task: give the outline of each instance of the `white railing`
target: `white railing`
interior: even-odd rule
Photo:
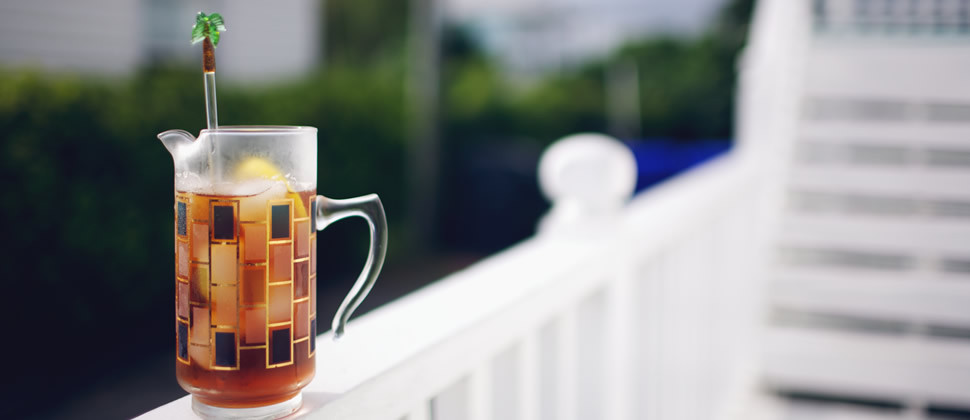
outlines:
[[[969,287],[953,280],[966,278],[966,221],[936,220],[931,207],[917,207],[906,221],[797,214],[787,202],[794,188],[811,187],[814,193],[903,192],[953,206],[966,201],[966,173],[866,168],[830,168],[799,161],[807,150],[856,144],[928,151],[965,165],[968,89],[959,83],[967,55],[940,54],[917,44],[855,50],[830,38],[813,36],[809,1],[760,0],[740,67],[737,144],[731,153],[662,184],[626,203],[631,180],[630,158],[608,140],[586,138],[559,141],[542,159],[540,182],[555,204],[535,237],[354,320],[345,339],[334,343],[329,332],[318,339],[317,376],[304,392],[305,404],[297,416],[312,419],[558,419],[568,420],[611,419],[687,420],[792,418],[797,399],[775,398],[769,395],[792,391],[836,397],[828,409],[810,408],[809,418],[904,418],[932,417],[939,408],[962,407],[970,400],[970,346],[946,334],[967,336]],[[860,278],[857,271],[832,271],[809,277],[775,258],[790,245],[810,240],[851,250],[901,248],[919,260],[913,274]],[[767,304],[776,308],[890,320],[909,326],[911,334],[886,338],[767,322]],[[899,410],[874,414],[840,406],[851,397],[899,402]],[[146,414],[145,418],[193,418],[187,396]],[[965,45],[941,45],[942,49],[965,52]],[[947,212],[966,212],[958,205]]]
[[[633,200],[612,222],[601,225],[595,232],[579,234],[565,230],[545,233],[354,320],[345,338],[335,343],[329,334],[319,337],[316,379],[304,391],[305,418],[338,419],[610,419],[629,418],[712,419],[730,412],[753,378],[751,359],[755,321],[760,307],[753,272],[758,240],[758,172],[733,153],[676,178]],[[144,418],[187,418],[192,416],[188,396],[148,413]]]
[[[779,204],[778,181],[783,170],[777,155],[787,150],[779,133],[789,133],[794,123],[798,52],[792,39],[807,30],[807,7],[793,7],[794,1],[760,1],[750,46],[742,63],[739,135],[743,141],[732,152],[643,193],[624,206],[604,205],[598,199],[616,200],[616,194],[599,195],[592,185],[613,183],[612,176],[624,177],[626,161],[604,148],[590,155],[565,153],[561,165],[579,172],[553,171],[541,181],[557,200],[539,235],[352,321],[342,341],[334,342],[329,332],[318,338],[316,378],[304,391],[304,406],[296,416],[311,419],[497,419],[522,420],[653,419],[672,420],[752,418],[750,397],[758,395],[757,339],[763,318],[761,269],[772,224]],[[188,396],[147,413],[143,418],[193,418]],[[587,189],[577,194],[555,194],[556,185]]]

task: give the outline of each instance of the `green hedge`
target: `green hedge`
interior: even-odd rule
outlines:
[[[170,348],[173,308],[173,171],[171,158],[154,135],[169,128],[182,128],[196,133],[205,124],[201,76],[197,71],[165,69],[141,73],[123,82],[59,75],[45,75],[29,70],[0,71],[0,176],[5,182],[0,190],[2,230],[8,244],[0,257],[7,286],[7,311],[16,321],[13,334],[18,342],[28,344],[25,363],[12,365],[14,380],[6,381],[2,392],[54,387],[44,378],[86,375],[110,360],[125,360],[120,369],[141,353]],[[273,124],[312,125],[319,128],[319,192],[338,198],[377,192],[382,196],[392,228],[399,228],[404,209],[402,81],[391,70],[337,69],[287,84],[254,88],[228,83],[219,83],[220,117],[223,124]],[[338,243],[320,243],[320,256],[336,270],[359,270],[356,251],[367,248],[364,232],[347,228]],[[68,367],[54,362],[72,359]]]

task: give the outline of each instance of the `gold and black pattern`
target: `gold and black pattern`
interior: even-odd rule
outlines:
[[[174,216],[175,222],[175,231],[176,283],[175,305],[176,321],[176,358],[178,362],[188,364],[189,321],[184,309],[186,303],[185,288],[189,281],[187,276],[183,276],[185,268],[179,266],[183,263],[183,257],[187,262],[187,256],[180,255],[188,249],[187,227],[189,196],[176,195],[175,212]]]
[[[268,265],[266,283],[267,310],[266,315],[266,368],[286,366],[292,364],[292,347],[293,343],[292,328],[292,226],[294,199],[287,198],[267,201],[267,220],[269,224],[266,237]]]
[[[176,231],[178,236],[185,236],[187,233],[187,208],[188,204],[187,201],[176,201],[176,220],[177,218]]]
[[[239,296],[238,289],[239,265],[239,228],[237,222],[239,218],[239,200],[214,199],[209,201],[209,234],[210,240],[208,246],[209,261],[208,272],[209,298],[207,307],[209,312],[208,338],[209,344],[209,368],[216,370],[239,370],[239,350]]]
[[[315,220],[316,204],[314,200],[311,214],[310,233],[310,261],[309,265],[310,301],[309,317],[310,329],[310,333],[308,342],[309,350],[309,358],[315,357],[315,344],[317,333],[316,306],[317,296],[317,286],[316,281],[317,277],[316,268],[316,244],[317,232]]]
[[[294,198],[270,200],[266,203],[266,219],[262,221],[240,221],[240,201],[231,199],[211,199],[201,196],[176,194],[176,322],[177,359],[184,364],[204,363],[209,370],[239,370],[243,350],[263,350],[266,369],[294,364],[294,345],[308,345],[309,357],[314,357],[316,329],[316,234],[314,224],[315,203],[310,204],[310,217],[294,218]],[[209,214],[192,214],[192,209],[204,211]],[[262,242],[262,247],[249,246]]]
[[[182,320],[177,320],[177,361],[185,363],[189,363],[188,356],[188,323]]]
[[[239,200],[222,200],[216,199],[210,201],[210,219],[212,222],[210,228],[211,239],[213,243],[236,243],[238,236],[238,226],[236,222],[238,220]]]
[[[213,325],[210,331],[212,335],[210,340],[213,345],[210,353],[211,357],[210,364],[213,370],[239,370],[239,354],[238,335],[235,326]]]

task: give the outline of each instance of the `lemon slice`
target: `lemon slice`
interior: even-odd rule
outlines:
[[[294,213],[295,218],[307,217],[307,211],[302,199],[299,194],[293,190],[280,170],[268,160],[257,157],[251,157],[238,164],[234,172],[235,180],[264,179],[283,182],[287,189],[286,197],[293,199],[296,206]]]

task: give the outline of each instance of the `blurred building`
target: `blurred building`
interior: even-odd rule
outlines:
[[[0,0],[0,65],[33,67],[53,71],[75,71],[98,74],[121,75],[133,72],[136,68],[167,63],[190,63],[198,61],[200,46],[190,44],[190,31],[197,11],[218,12],[225,16],[228,30],[218,49],[219,72],[222,76],[246,80],[275,78],[301,74],[316,66],[321,56],[319,47],[321,20],[319,0],[300,0],[272,2],[211,0],[198,1],[176,0],[98,0],[82,2],[59,0],[38,0],[30,1]]]
[[[486,2],[471,0],[448,0],[446,6],[448,18],[472,28],[473,33],[507,70],[517,73],[541,73],[585,61],[614,50],[625,42],[660,33],[679,35],[691,35],[700,32],[726,0],[606,0],[600,1],[578,0],[531,0],[525,1],[503,0]]]
[[[194,15],[198,11],[219,12],[225,16],[229,28],[225,44],[219,47],[220,76],[247,80],[283,77],[302,73],[316,66],[322,58],[322,0],[297,0],[281,2],[210,0],[95,0],[80,2],[61,0],[38,0],[32,1],[0,0],[0,66],[27,66],[56,71],[62,70],[101,74],[126,74],[141,66],[152,66],[160,62],[193,62],[198,54],[198,47],[187,42]],[[511,1],[437,0],[434,8],[442,10],[442,18],[468,27],[505,69],[519,74],[539,74],[597,57],[631,40],[658,33],[694,34],[702,30],[726,0],[603,0],[541,0]]]

